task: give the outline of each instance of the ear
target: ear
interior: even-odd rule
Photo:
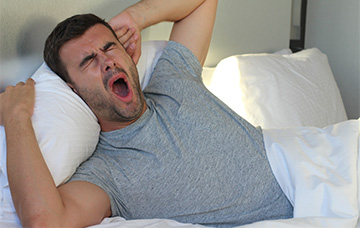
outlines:
[[[77,91],[74,86],[70,83],[67,83],[67,84],[75,93],[79,95]]]

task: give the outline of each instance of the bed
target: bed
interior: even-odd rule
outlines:
[[[249,45],[249,37],[243,37],[237,46],[248,44],[238,49],[231,49],[232,42],[219,54],[214,52],[223,41],[215,34],[206,65],[203,70],[202,77],[207,88],[236,112],[252,124],[263,127],[266,150],[272,169],[281,187],[294,206],[294,218],[285,220],[266,221],[245,225],[240,227],[360,227],[359,218],[360,198],[359,194],[360,182],[359,152],[360,148],[360,119],[348,120],[341,97],[326,56],[319,49],[313,48],[294,53],[284,45],[289,37],[262,42],[256,33],[256,39]],[[36,81],[36,103],[32,121],[40,147],[57,186],[62,184],[72,175],[79,164],[90,156],[96,145],[100,129],[95,116],[80,98],[43,63],[31,77]],[[12,203],[6,172],[6,149],[4,128],[0,126],[0,227],[22,227]],[[150,81],[152,71],[167,42],[159,40],[154,41],[150,31],[144,34],[147,41],[143,43],[143,54],[138,65],[142,89]],[[103,219],[101,224],[92,226],[96,228],[115,227],[151,227],[170,228],[185,227],[194,228],[203,226],[196,224],[185,224],[166,219],[126,220],[121,217]],[[272,18],[272,23],[284,23],[281,18]],[[280,1],[282,6],[288,1]],[[271,7],[266,3],[263,7]]]
[[[294,206],[294,219],[258,222],[243,227],[262,227],[266,226],[287,227],[356,227],[359,212],[358,189],[359,177],[358,160],[360,129],[359,120],[347,120],[340,96],[325,55],[315,48],[293,53],[287,49],[274,53],[236,55],[225,58],[215,67],[205,67],[202,76],[206,87],[226,103],[234,110],[254,125],[264,128],[265,145],[272,169],[281,187]],[[36,82],[36,102],[33,119],[33,123],[37,138],[45,159],[58,186],[69,178],[80,163],[90,156],[96,144],[100,129],[95,116],[78,96],[44,64],[31,76]],[[6,175],[6,150],[4,129],[0,128],[0,139],[2,143],[0,164],[1,202],[0,225],[16,227],[21,226],[12,203]],[[149,41],[143,43],[143,54],[138,65],[143,89],[151,78],[151,72],[168,41]],[[141,220],[125,220],[120,217],[105,219],[98,227],[202,227],[195,224],[182,224],[172,220],[159,219]]]

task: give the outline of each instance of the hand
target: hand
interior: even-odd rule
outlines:
[[[116,34],[119,40],[123,45],[127,52],[132,58],[136,65],[141,55],[141,31],[140,27],[135,21],[135,20],[131,14],[126,11],[124,11],[114,17],[109,21],[109,25],[112,27]]]
[[[33,113],[35,102],[35,86],[34,88],[35,82],[30,78],[24,83],[20,82],[15,86],[8,86],[4,93],[0,94],[0,125],[5,125],[7,121],[11,120],[12,118],[21,117],[31,117]]]
[[[139,38],[139,37],[136,33],[136,32],[135,28],[129,28],[126,26],[125,26],[121,28],[116,32],[118,38],[120,42],[124,47],[128,54],[133,58],[136,50],[136,43]]]

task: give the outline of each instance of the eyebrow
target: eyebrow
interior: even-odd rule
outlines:
[[[104,51],[108,50],[111,46],[115,45],[115,42],[107,42],[103,47],[101,50]]]
[[[91,54],[87,56],[83,59],[79,65],[80,68],[82,68],[87,62],[96,57],[96,54],[95,53],[91,53]],[[111,46],[115,45],[115,42],[107,42],[103,47],[103,48],[99,50],[103,51],[107,51]]]

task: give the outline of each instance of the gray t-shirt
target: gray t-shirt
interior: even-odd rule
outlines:
[[[183,46],[174,42],[169,42],[155,69],[151,80],[144,92],[148,109],[139,120],[127,127],[119,130],[101,133],[98,146],[93,156],[81,165],[71,180],[81,180],[93,183],[105,190],[111,200],[112,216],[122,216],[127,219],[165,218],[174,219],[180,222],[195,223],[212,226],[234,226],[269,219],[288,218],[292,216],[292,207],[276,181],[268,162],[264,147],[261,129],[255,128],[235,113],[206,89],[201,80],[201,66],[195,56]]]

